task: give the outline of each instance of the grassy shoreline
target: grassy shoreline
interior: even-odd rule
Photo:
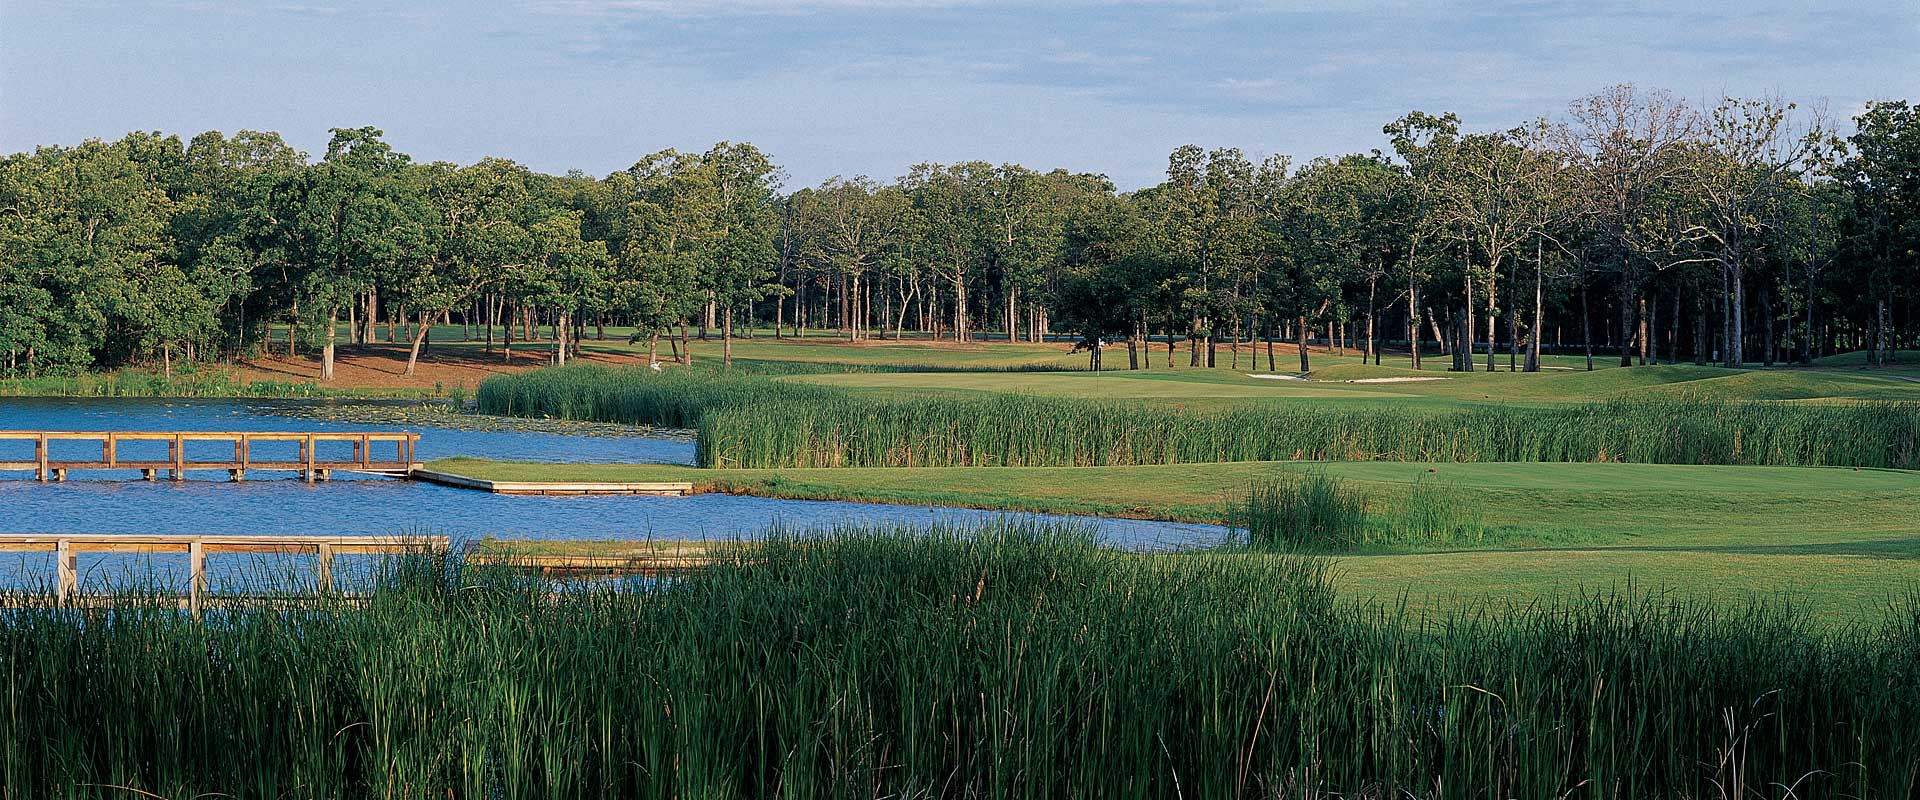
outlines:
[[[1437,611],[1480,605],[1490,600],[1523,603],[1625,587],[1688,592],[1730,603],[1794,595],[1827,620],[1864,620],[1882,617],[1890,601],[1920,584],[1920,472],[1820,468],[1558,463],[1411,464],[1394,462],[1269,462],[1078,468],[1013,467],[712,470],[673,465],[536,464],[448,458],[429,467],[492,480],[689,481],[715,490],[775,498],[953,506],[1020,513],[1082,514],[1218,524],[1254,482],[1284,472],[1324,471],[1360,488],[1388,509],[1420,479],[1436,476],[1471,491],[1487,533],[1483,541],[1360,547],[1338,554],[1337,581],[1345,592]]]

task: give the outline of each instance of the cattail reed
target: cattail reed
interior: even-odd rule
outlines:
[[[710,570],[672,581],[556,592],[537,580],[425,561],[392,570],[360,606],[219,608],[198,622],[172,608],[10,610],[0,615],[0,795],[19,798],[190,797],[467,798],[894,797],[1144,798],[1313,797],[1717,797],[1737,779],[1762,797],[1908,797],[1920,790],[1920,612],[1909,602],[1881,625],[1824,629],[1787,606],[1717,607],[1631,590],[1526,607],[1483,606],[1430,619],[1395,606],[1352,605],[1334,596],[1322,561],[1263,553],[1128,554],[1098,547],[1082,529],[1004,520],[975,528],[865,529],[774,536]]]

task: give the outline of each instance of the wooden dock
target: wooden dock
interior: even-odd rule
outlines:
[[[34,471],[38,481],[65,481],[69,470],[139,469],[146,480],[155,480],[159,471],[165,470],[171,480],[183,480],[187,470],[226,470],[231,481],[243,481],[249,469],[297,471],[306,481],[328,480],[334,470],[360,471],[402,477],[420,465],[413,458],[419,434],[406,432],[218,432],[202,431],[168,432],[128,431],[0,431],[0,443],[11,441],[33,441],[35,458],[31,461],[0,462],[0,470]],[[52,443],[66,441],[99,441],[102,455],[97,459],[53,459],[50,454]],[[166,460],[122,459],[119,447],[121,443],[163,441],[169,445]],[[192,460],[185,455],[188,442],[231,442],[233,449],[232,459]],[[294,460],[254,460],[251,446],[258,442],[296,442],[298,452]],[[348,460],[322,460],[317,453],[317,445],[332,442],[351,442],[353,457]],[[393,459],[376,458],[373,454],[374,444],[392,445]]]
[[[81,552],[114,553],[187,554],[189,561],[189,593],[183,605],[198,616],[207,594],[206,559],[211,554],[302,554],[315,556],[315,587],[324,594],[333,590],[333,556],[353,554],[394,554],[428,551],[445,552],[450,546],[449,537],[323,536],[208,536],[145,534],[0,534],[0,552],[54,552],[56,571],[55,604],[86,605],[94,599],[80,593],[77,557]]]
[[[506,495],[643,495],[677,497],[687,496],[696,493],[692,482],[519,482],[493,481],[415,467],[407,476],[413,479],[450,487],[472,489]]]

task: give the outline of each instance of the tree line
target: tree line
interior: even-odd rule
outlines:
[[[798,336],[829,329],[846,338],[1075,339],[1098,369],[1106,348],[1125,346],[1128,368],[1174,367],[1179,346],[1189,367],[1248,360],[1275,369],[1277,342],[1309,370],[1309,342],[1382,361],[1385,348],[1415,367],[1436,351],[1456,369],[1538,369],[1543,351],[1634,362],[1782,363],[1853,349],[1882,364],[1920,332],[1920,109],[1898,100],[1867,104],[1844,139],[1827,118],[1778,99],[1729,99],[1701,109],[1667,92],[1619,85],[1574,102],[1562,113],[1509,130],[1468,131],[1456,115],[1413,112],[1384,126],[1382,148],[1297,165],[1281,155],[1254,162],[1237,149],[1177,148],[1161,184],[1121,193],[1104,176],[981,162],[918,164],[892,182],[840,177],[789,192],[774,160],[750,144],[722,142],[699,154],[666,149],[606,177],[542,174],[508,160],[420,163],[393,148],[376,128],[337,129],[318,160],[292,148],[275,132],[203,133],[188,141],[149,131],[7,156],[0,172],[0,372],[28,376],[141,364],[172,371],[178,364],[317,350],[323,379],[331,379],[336,346],[387,340],[408,343],[410,373],[435,324],[462,324],[511,362],[515,342],[546,341],[540,355],[562,363],[611,326],[630,327],[652,357],[691,361],[693,343],[717,334],[727,363],[738,331]]]

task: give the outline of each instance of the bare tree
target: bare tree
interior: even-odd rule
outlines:
[[[1566,121],[1554,129],[1553,139],[1571,167],[1574,193],[1598,243],[1609,250],[1607,266],[1616,273],[1621,309],[1621,366],[1630,365],[1630,349],[1624,344],[1633,338],[1635,300],[1651,272],[1663,266],[1674,233],[1656,222],[1667,217],[1655,213],[1658,199],[1689,178],[1693,166],[1688,145],[1702,132],[1702,119],[1685,101],[1662,89],[1642,90],[1630,84],[1618,84],[1570,104]]]
[[[1702,131],[1702,145],[1687,162],[1688,188],[1695,204],[1695,223],[1682,232],[1684,240],[1698,247],[1698,255],[1675,263],[1704,262],[1720,265],[1726,294],[1722,324],[1726,342],[1723,365],[1736,368],[1744,363],[1745,272],[1765,232],[1779,216],[1777,209],[1791,186],[1825,163],[1841,146],[1817,110],[1801,121],[1794,119],[1796,105],[1774,98],[1747,100],[1727,98],[1712,112]]]

